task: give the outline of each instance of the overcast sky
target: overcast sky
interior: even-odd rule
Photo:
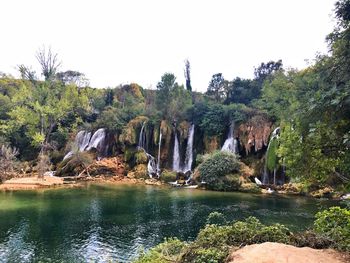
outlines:
[[[302,68],[308,64],[305,60],[312,60],[317,52],[327,52],[325,36],[332,31],[333,26],[332,11],[336,0],[215,0],[211,1],[181,0],[109,0],[1,0],[0,5],[1,10],[0,21],[1,28],[0,49],[0,71],[18,76],[15,66],[19,64],[31,65],[38,71],[35,53],[41,45],[49,46],[58,54],[62,64],[61,70],[75,70],[85,73],[93,87],[114,87],[122,83],[137,82],[145,88],[155,87],[164,72],[171,72],[175,74],[179,83],[184,83],[184,60],[189,59],[192,71],[192,87],[198,91],[205,91],[213,74],[221,72],[227,80],[231,80],[236,77],[252,78],[254,68],[262,62],[281,59],[285,67]]]

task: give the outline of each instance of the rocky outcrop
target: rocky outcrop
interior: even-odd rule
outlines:
[[[265,146],[267,147],[272,129],[272,123],[266,116],[262,115],[255,115],[246,122],[240,125],[237,130],[234,134],[239,137],[241,145],[245,148],[246,154],[250,153],[252,150],[257,151],[261,150]]]
[[[97,175],[111,175],[109,176],[124,175],[125,173],[125,165],[123,160],[121,157],[117,156],[118,157],[106,158],[105,158],[101,160],[94,161],[94,163],[90,165],[88,170],[89,170],[90,175],[94,176]]]
[[[171,154],[172,144],[171,146],[172,136],[173,130],[171,125],[166,120],[162,120],[160,126],[160,130],[162,134],[161,150],[161,154],[160,157],[162,166],[164,166],[164,164],[170,165],[172,158]],[[157,145],[159,145],[159,136],[157,139]]]
[[[123,144],[125,146],[137,145],[138,141],[138,136],[141,128],[143,124],[149,120],[148,117],[142,116],[138,116],[130,121],[123,130],[120,136],[119,137],[119,142]]]
[[[203,141],[204,139],[204,145],[205,153],[211,153],[219,149],[220,149],[221,145],[220,140],[217,136],[212,136],[210,137],[205,135]]]
[[[333,250],[329,249],[324,249],[320,250],[307,247],[300,248],[289,245],[282,244],[278,243],[269,242],[265,242],[265,243],[246,246],[231,253],[226,262],[229,263],[298,263],[302,262],[305,263],[342,263],[349,262],[349,256]]]
[[[147,179],[149,178],[148,174],[147,165],[143,164],[137,164],[132,170],[128,172],[127,177],[131,179]]]

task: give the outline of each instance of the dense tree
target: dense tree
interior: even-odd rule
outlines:
[[[85,74],[82,73],[77,71],[67,70],[69,71],[59,72],[55,75],[57,79],[62,82],[66,85],[75,85],[78,87],[85,87],[89,85],[89,82],[85,75]]]
[[[224,100],[225,96],[225,80],[221,72],[213,75],[208,87],[206,94],[210,97],[212,97],[216,102],[220,102]]]

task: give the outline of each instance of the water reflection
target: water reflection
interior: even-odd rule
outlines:
[[[296,197],[290,198],[233,193],[222,193],[184,189],[166,189],[147,186],[119,186],[89,185],[82,189],[66,189],[37,192],[26,192],[0,193],[0,262],[31,262],[35,261],[66,262],[128,262],[135,257],[141,248],[147,249],[162,241],[166,237],[175,236],[183,240],[192,240],[204,224],[209,213],[213,211],[219,211],[223,213],[231,220],[238,220],[252,215],[256,216],[266,223],[277,222],[288,225],[292,230],[304,229],[310,225],[317,210],[331,205],[330,201],[322,201]]]

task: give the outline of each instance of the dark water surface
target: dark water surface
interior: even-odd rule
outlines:
[[[0,262],[129,262],[137,255],[141,248],[147,249],[162,241],[166,237],[175,236],[183,240],[193,240],[201,227],[205,224],[206,218],[210,212],[217,211],[224,213],[229,219],[242,219],[251,215],[258,217],[264,223],[273,223],[278,222],[286,225],[293,230],[303,230],[312,224],[314,214],[321,209],[331,206],[333,202],[296,197],[267,196],[239,193],[227,193],[204,191],[189,189],[177,189],[159,188],[150,186],[104,185],[88,185],[80,189],[54,189],[42,191],[0,192]]]

